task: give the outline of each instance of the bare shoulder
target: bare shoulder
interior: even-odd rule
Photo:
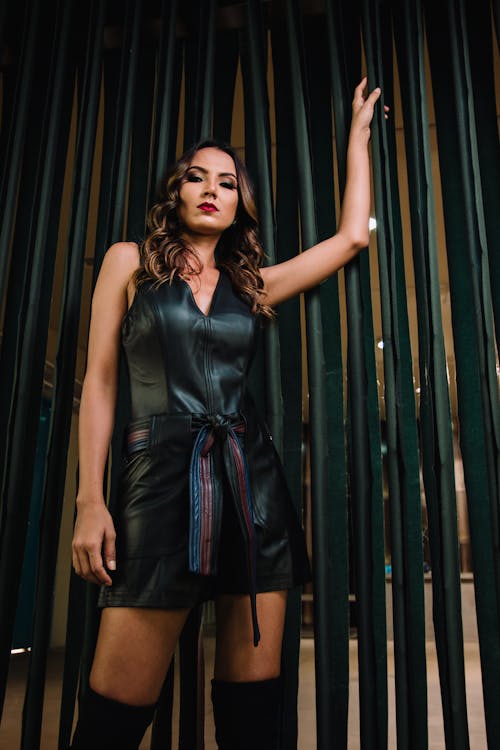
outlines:
[[[97,285],[100,287],[126,289],[133,273],[136,271],[140,264],[140,258],[138,244],[131,242],[119,242],[112,245],[105,254],[99,274]]]
[[[117,242],[110,246],[105,255],[103,262],[108,268],[112,267],[115,272],[132,274],[139,266],[140,262],[139,245],[134,242]]]
[[[127,289],[133,273],[140,265],[139,249],[137,243],[127,242],[119,242],[112,245],[107,251],[102,262],[93,296],[93,306],[99,304],[112,306],[118,304],[120,308],[127,303]]]

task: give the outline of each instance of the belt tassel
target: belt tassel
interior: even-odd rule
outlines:
[[[254,646],[258,645],[260,638],[257,615],[256,600],[256,541],[248,467],[246,459],[239,436],[244,434],[245,426],[243,422],[231,425],[225,418],[217,416],[207,418],[207,422],[201,426],[196,437],[192,452],[190,470],[190,515],[189,568],[192,572],[204,575],[215,575],[217,571],[217,553],[221,530],[223,501],[222,484],[215,470],[212,447],[217,439],[222,440],[222,457],[240,528],[244,537],[247,554],[247,571],[250,593],[251,612],[254,635]]]

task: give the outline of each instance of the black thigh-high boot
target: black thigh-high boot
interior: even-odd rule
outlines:
[[[156,705],[146,706],[132,706],[104,697],[89,688],[80,701],[78,722],[73,737],[72,750],[137,750],[148,726],[152,720]]]
[[[280,719],[281,679],[277,678],[252,682],[227,682],[213,679],[212,684],[212,698],[216,731],[216,739],[219,750],[276,750],[278,746]]]

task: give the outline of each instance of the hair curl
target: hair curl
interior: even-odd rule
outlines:
[[[216,148],[231,156],[235,164],[239,197],[235,222],[222,233],[215,250],[217,267],[226,271],[236,291],[249,302],[252,312],[268,318],[274,317],[273,309],[262,302],[263,281],[259,271],[264,259],[264,252],[258,238],[258,226],[254,190],[245,166],[232,148],[226,144],[215,140],[203,140],[194,145],[181,156],[168,172],[159,189],[157,202],[153,205],[147,216],[146,235],[140,246],[141,265],[134,275],[134,281],[137,286],[152,278],[158,285],[167,282],[171,284],[176,275],[199,274],[202,270],[200,261],[195,251],[181,236],[183,226],[177,215],[180,188],[196,153],[203,148]]]

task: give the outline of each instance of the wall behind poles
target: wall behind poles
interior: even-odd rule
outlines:
[[[500,724],[496,695],[500,674],[500,426],[498,391],[498,233],[495,229],[500,151],[498,136],[499,85],[498,3],[478,0],[472,15],[465,0],[348,2],[178,2],[173,1],[60,3],[42,14],[38,0],[1,4],[0,239],[1,350],[0,457],[0,701],[3,706],[30,512],[38,419],[46,393],[46,363],[52,363],[51,422],[45,461],[45,488],[38,530],[37,583],[21,747],[32,750],[41,738],[45,679],[57,561],[55,553],[64,501],[64,484],[75,378],[82,380],[91,290],[107,246],[121,239],[139,239],[152,193],[166,166],[189,143],[203,135],[227,138],[245,154],[258,188],[264,237],[271,257],[280,260],[334,231],[345,174],[345,154],[352,90],[364,65],[372,85],[381,84],[387,103],[398,102],[386,124],[379,105],[371,132],[378,245],[332,280],[307,295],[302,333],[298,299],[281,307],[277,324],[266,334],[252,382],[276,434],[297,507],[302,503],[304,478],[311,482],[318,748],[347,748],[349,624],[358,635],[361,748],[387,747],[387,715],[383,489],[388,490],[398,748],[427,748],[421,505],[425,501],[429,527],[435,640],[438,654],[446,748],[468,748],[452,425],[458,423],[468,505],[488,747],[500,747]],[[78,683],[85,690],[97,623],[94,588],[71,580],[59,747],[68,745]],[[186,632],[181,657],[181,745],[190,748],[203,746],[201,705],[188,699],[200,677],[197,651],[199,616]],[[282,748],[297,747],[296,705],[301,592],[292,592],[287,618]],[[155,719],[152,748],[171,747],[172,672]],[[441,211],[434,182],[428,111],[435,112],[446,240],[439,231]],[[450,281],[452,332],[442,323],[441,294],[447,267]],[[311,476],[304,476],[301,456],[304,417],[308,423]],[[121,385],[117,425],[127,420],[127,383]],[[414,276],[417,321],[407,315]],[[458,404],[446,377],[457,368]],[[375,341],[384,340],[383,365],[377,369]],[[355,606],[349,623],[349,559]],[[110,462],[111,503],[119,461]],[[396,147],[396,135],[404,125],[405,151]],[[119,455],[120,427],[113,440],[113,455]],[[382,433],[388,457],[382,463]]]

